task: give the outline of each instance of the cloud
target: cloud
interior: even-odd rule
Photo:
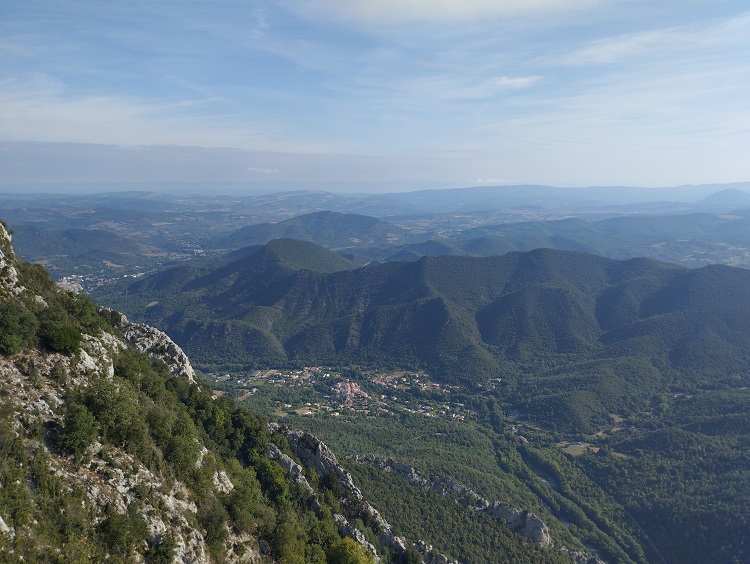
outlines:
[[[264,174],[276,174],[280,172],[279,169],[274,168],[272,169],[265,168],[251,167],[246,167],[246,170],[253,172],[256,172]]]
[[[0,139],[7,141],[37,141],[87,143],[93,142],[116,145],[141,145],[145,144],[214,147],[261,148],[271,150],[308,152],[321,150],[320,146],[305,146],[305,142],[282,141],[289,137],[282,126],[257,120],[248,115],[222,112],[214,100],[202,98],[152,101],[113,95],[77,95],[69,92],[64,83],[42,74],[0,81]]]
[[[534,85],[540,81],[543,78],[539,76],[511,77],[504,76],[489,80],[486,84],[494,90],[505,90],[522,88],[526,88]]]
[[[316,18],[325,15],[338,19],[363,23],[381,25],[412,23],[445,23],[481,21],[490,18],[538,13],[555,12],[581,8],[597,4],[599,0],[345,0],[291,0],[292,5],[301,13],[307,16]]]
[[[442,77],[429,77],[417,78],[393,84],[392,88],[400,88],[403,93],[408,93],[416,99],[431,99],[443,101],[477,100],[494,97],[508,91],[523,89],[531,87],[543,80],[541,76],[522,76],[516,77],[502,76],[473,82],[453,76],[444,76]]]
[[[596,41],[564,57],[564,62],[570,64],[609,64],[646,56],[650,59],[669,54],[697,50],[705,50],[741,40],[746,45],[746,39],[750,33],[750,13],[743,13],[731,19],[708,25],[679,27],[675,27],[621,35]]]

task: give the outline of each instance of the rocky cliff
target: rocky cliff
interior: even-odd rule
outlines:
[[[448,478],[432,475],[427,476],[407,465],[388,458],[369,456],[356,456],[352,459],[359,463],[371,465],[385,472],[391,473],[415,486],[438,493],[459,503],[473,511],[485,513],[496,520],[504,522],[506,526],[515,532],[532,539],[543,547],[549,547],[553,544],[548,528],[539,517],[530,512],[496,502],[490,502],[465,486]]]
[[[0,485],[0,561],[38,560],[44,554],[57,554],[59,561],[97,560],[89,544],[71,538],[49,552],[45,547],[45,523],[36,519],[58,511],[82,529],[88,524],[104,535],[125,535],[131,525],[142,531],[147,546],[118,556],[129,561],[142,561],[148,556],[153,562],[161,547],[163,556],[169,544],[172,562],[212,563],[205,532],[196,521],[198,509],[186,484],[159,470],[160,463],[148,464],[120,445],[93,440],[73,457],[58,438],[70,427],[69,398],[86,393],[102,382],[113,382],[115,357],[123,350],[133,348],[166,363],[171,373],[195,385],[195,373],[186,356],[165,334],[147,326],[131,323],[123,316],[108,330],[92,334],[82,333],[76,350],[59,352],[47,347],[27,347],[17,355],[0,350],[0,470],[5,479]],[[12,314],[28,311],[23,321],[45,320],[59,314],[48,302],[57,295],[64,296],[66,291],[47,286],[47,300],[23,285],[8,231],[0,224],[0,299],[4,308]],[[261,558],[251,539],[227,530],[226,550],[227,562],[255,562]],[[215,474],[216,491],[225,491],[232,486],[226,475],[217,470]],[[5,317],[3,331],[13,330]],[[216,460],[212,460],[211,468],[217,467]],[[240,554],[233,549],[240,544]],[[18,475],[14,482],[6,479]],[[206,451],[206,459],[214,457]]]
[[[398,557],[407,554],[407,547],[410,547],[420,554],[426,564],[447,564],[451,562],[447,557],[432,550],[432,546],[420,540],[412,544],[394,533],[391,526],[373,506],[366,500],[348,472],[341,466],[333,452],[321,441],[311,434],[272,423],[271,428],[285,437],[295,455],[305,467],[313,470],[321,477],[335,476],[340,487],[345,493],[346,508],[349,519],[360,518],[374,524],[373,529],[379,531],[379,541]],[[368,542],[363,533],[351,525],[345,516],[340,514],[334,516],[342,533],[354,539],[375,554],[375,548]],[[299,476],[303,468],[289,459],[283,465],[293,475]],[[286,456],[276,451],[273,456]]]
[[[125,342],[110,334],[96,336],[86,335],[78,356],[70,357],[57,353],[47,354],[35,352],[12,358],[0,358],[0,390],[3,396],[3,408],[15,421],[15,431],[22,440],[23,448],[34,454],[34,458],[44,460],[50,475],[56,478],[61,488],[84,493],[80,503],[86,512],[92,514],[94,523],[103,523],[106,512],[123,516],[137,508],[147,529],[147,544],[158,547],[167,536],[174,541],[174,559],[179,562],[206,563],[213,562],[208,553],[204,532],[196,525],[197,508],[184,484],[150,469],[123,449],[95,441],[79,457],[90,462],[82,465],[48,445],[45,439],[57,433],[64,422],[65,398],[72,388],[86,388],[94,378],[112,376],[112,356],[118,349],[126,346]],[[0,529],[7,536],[3,549],[29,538],[31,532],[27,526],[9,527],[3,519]],[[249,549],[241,557],[229,549],[228,561],[253,562],[261,556]],[[226,479],[216,472],[217,489],[227,488]],[[0,505],[0,518],[8,517],[7,508]],[[23,431],[38,428],[39,437]],[[6,554],[21,556],[10,547]]]
[[[397,476],[414,486],[434,492],[456,502],[473,511],[483,513],[503,524],[514,532],[531,539],[544,548],[557,548],[564,552],[577,564],[605,564],[600,560],[590,554],[571,550],[554,542],[546,525],[539,517],[528,511],[494,501],[492,502],[480,496],[468,487],[448,478],[434,475],[426,475],[407,465],[389,458],[365,455],[351,457],[356,463],[369,465]]]

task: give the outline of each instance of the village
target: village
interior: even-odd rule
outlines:
[[[462,421],[477,415],[460,402],[452,400],[451,394],[455,395],[462,389],[458,386],[445,385],[432,381],[427,373],[410,371],[341,373],[330,368],[317,366],[293,370],[268,369],[252,371],[241,375],[223,374],[208,374],[207,379],[217,393],[233,397],[237,402],[275,417],[328,415],[334,417],[357,414],[378,417],[409,413],[451,420]]]

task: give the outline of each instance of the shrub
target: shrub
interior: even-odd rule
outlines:
[[[64,420],[64,428],[59,439],[60,446],[70,451],[76,456],[82,454],[86,449],[97,438],[97,424],[96,419],[92,413],[82,404],[71,404],[67,409]]]
[[[0,302],[0,352],[6,354],[17,354],[33,344],[35,335],[39,324],[35,316],[30,312],[20,303],[14,300],[7,300]]]

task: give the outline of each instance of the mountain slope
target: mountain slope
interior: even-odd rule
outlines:
[[[11,562],[234,562],[303,561],[373,563],[375,550],[400,558],[419,553],[390,531],[390,527],[361,496],[338,500],[329,493],[333,506],[324,499],[324,488],[308,483],[286,438],[260,418],[217,396],[199,382],[184,352],[164,334],[148,326],[132,323],[116,311],[98,308],[87,298],[60,290],[42,269],[16,260],[4,224],[0,227],[0,475],[0,560]],[[379,524],[378,533],[369,532],[376,547],[346,519],[365,518]],[[347,478],[331,453],[326,450],[324,479],[332,472]]]
[[[362,362],[373,365],[426,367],[440,381],[482,385],[507,372],[527,382],[515,392],[515,400],[535,412],[561,420],[563,411],[574,410],[565,425],[584,425],[606,417],[607,410],[646,400],[670,383],[692,386],[708,381],[747,381],[750,353],[750,271],[718,266],[690,270],[641,258],[622,262],[580,253],[541,249],[492,257],[426,257],[411,263],[397,262],[324,274],[301,269],[285,271],[272,262],[242,260],[160,291],[151,277],[130,286],[128,296],[106,298],[142,318],[163,327],[201,362]],[[584,416],[577,406],[582,402],[593,407]]]
[[[168,250],[123,237],[105,229],[85,229],[77,228],[62,230],[46,229],[26,224],[18,224],[15,229],[15,240],[18,253],[29,261],[42,264],[53,263],[58,276],[88,273],[97,273],[106,268],[115,268],[130,267],[139,265],[143,266],[164,259],[168,254]]]

